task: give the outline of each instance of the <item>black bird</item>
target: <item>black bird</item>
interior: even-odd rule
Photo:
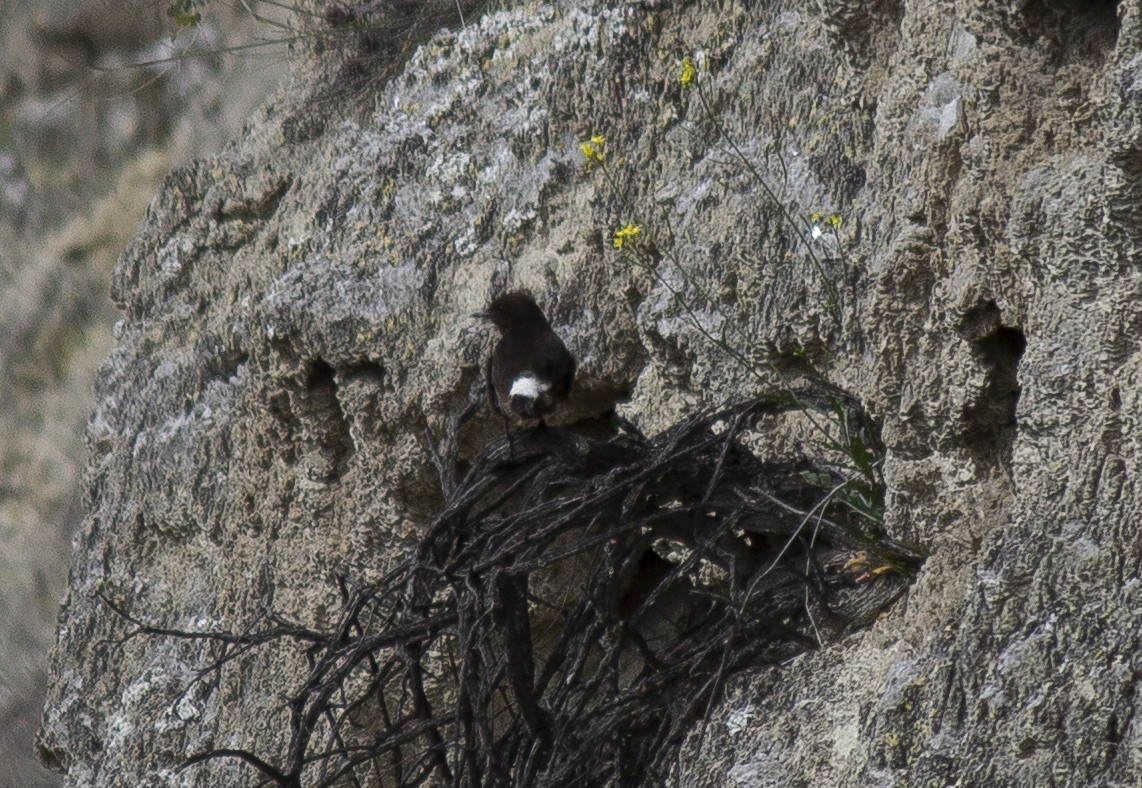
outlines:
[[[543,417],[554,410],[557,403],[569,395],[577,364],[530,294],[520,291],[499,295],[479,317],[489,319],[503,335],[486,362],[485,371],[489,402],[505,418],[505,425],[513,418],[519,421],[538,419],[543,426]]]

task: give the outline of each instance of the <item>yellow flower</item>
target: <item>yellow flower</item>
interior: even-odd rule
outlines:
[[[810,217],[810,221],[813,227],[816,232],[815,237],[827,229],[834,231],[839,230],[843,224],[843,217],[835,213],[814,212]]]
[[[685,87],[691,86],[699,70],[693,60],[688,56],[682,57],[682,70],[679,79],[681,84]]]
[[[634,244],[637,240],[641,230],[639,226],[629,223],[616,231],[613,242],[614,247],[619,249],[623,248],[626,243]]]
[[[601,163],[605,160],[605,150],[606,138],[602,135],[593,135],[588,141],[580,144],[581,150],[586,158],[588,166]]]
[[[843,224],[843,218],[840,214],[834,213],[814,212],[810,217],[810,235],[815,240],[821,238],[826,232],[838,233]]]

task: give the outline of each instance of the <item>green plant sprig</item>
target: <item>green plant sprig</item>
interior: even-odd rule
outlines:
[[[664,248],[645,232],[637,210],[625,198],[607,156],[605,136],[597,134],[581,145],[588,168],[600,170],[611,192],[619,201],[626,220],[613,235],[613,244],[624,257],[651,274],[682,308],[688,321],[704,339],[719,349],[756,380],[763,383],[771,379],[762,370],[782,377],[770,360],[751,358],[731,341],[730,331],[746,346],[752,340],[744,328],[724,316],[717,335],[705,326],[688,297],[661,273],[660,262],[668,259],[684,280],[711,308],[717,309],[717,300],[677,257],[675,238],[668,222],[663,222],[666,243]],[[832,463],[840,478],[830,476],[813,481],[827,491],[820,505],[826,507],[835,502],[878,531],[882,530],[884,507],[883,456],[872,446],[864,432],[849,429],[850,411],[838,396],[823,406],[800,402],[793,391],[787,389],[812,427],[823,439],[821,445],[825,451],[844,458],[841,463]],[[687,56],[683,59],[680,80],[684,89],[695,86],[703,109],[712,121],[718,136],[778,209],[785,222],[795,230],[826,287],[834,310],[840,309],[839,293],[805,235],[815,230],[838,234],[842,223],[840,215],[814,214],[808,225],[801,223],[717,119],[700,81],[698,66]],[[787,178],[788,171],[778,153],[779,160]],[[814,512],[803,514],[810,519]]]

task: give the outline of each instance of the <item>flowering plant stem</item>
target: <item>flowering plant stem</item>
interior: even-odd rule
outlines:
[[[768,359],[754,359],[743,348],[750,347],[753,339],[742,327],[724,316],[718,334],[707,327],[684,292],[669,281],[659,267],[665,257],[693,291],[714,308],[718,300],[682,263],[675,251],[675,239],[669,221],[662,222],[663,247],[649,232],[645,234],[636,210],[625,198],[605,153],[606,137],[597,134],[581,146],[589,167],[599,169],[623,213],[624,223],[613,235],[613,245],[626,258],[651,274],[682,308],[688,321],[704,339],[722,351],[761,385],[772,380],[765,372],[780,379],[781,374]],[[845,459],[833,464],[839,478],[819,479],[820,486],[828,490],[826,500],[837,500],[877,530],[882,529],[884,506],[883,459],[866,422],[855,430],[850,423],[852,413],[839,396],[825,404],[801,403],[790,386],[784,385],[785,393],[794,400],[815,431],[823,437],[822,448]],[[687,56],[680,79],[684,89],[695,88],[702,107],[723,146],[738,160],[777,210],[783,221],[792,228],[828,292],[830,312],[839,317],[840,294],[807,236],[816,226],[799,220],[792,207],[786,204],[716,117],[710,99],[700,80],[697,66]],[[827,218],[825,231],[837,234],[842,218],[832,213]],[[777,156],[787,179],[789,172],[779,154]],[[727,336],[732,330],[741,347]]]

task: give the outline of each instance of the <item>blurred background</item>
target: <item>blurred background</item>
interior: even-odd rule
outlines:
[[[0,283],[0,722],[0,786],[17,788],[60,785],[61,778],[37,765],[33,740],[39,720],[58,607],[65,591],[71,539],[82,519],[86,455],[83,436],[97,370],[111,347],[117,311],[109,300],[109,279],[118,255],[132,237],[164,175],[180,163],[217,152],[284,77],[289,33],[281,5],[249,0],[0,0]]]

